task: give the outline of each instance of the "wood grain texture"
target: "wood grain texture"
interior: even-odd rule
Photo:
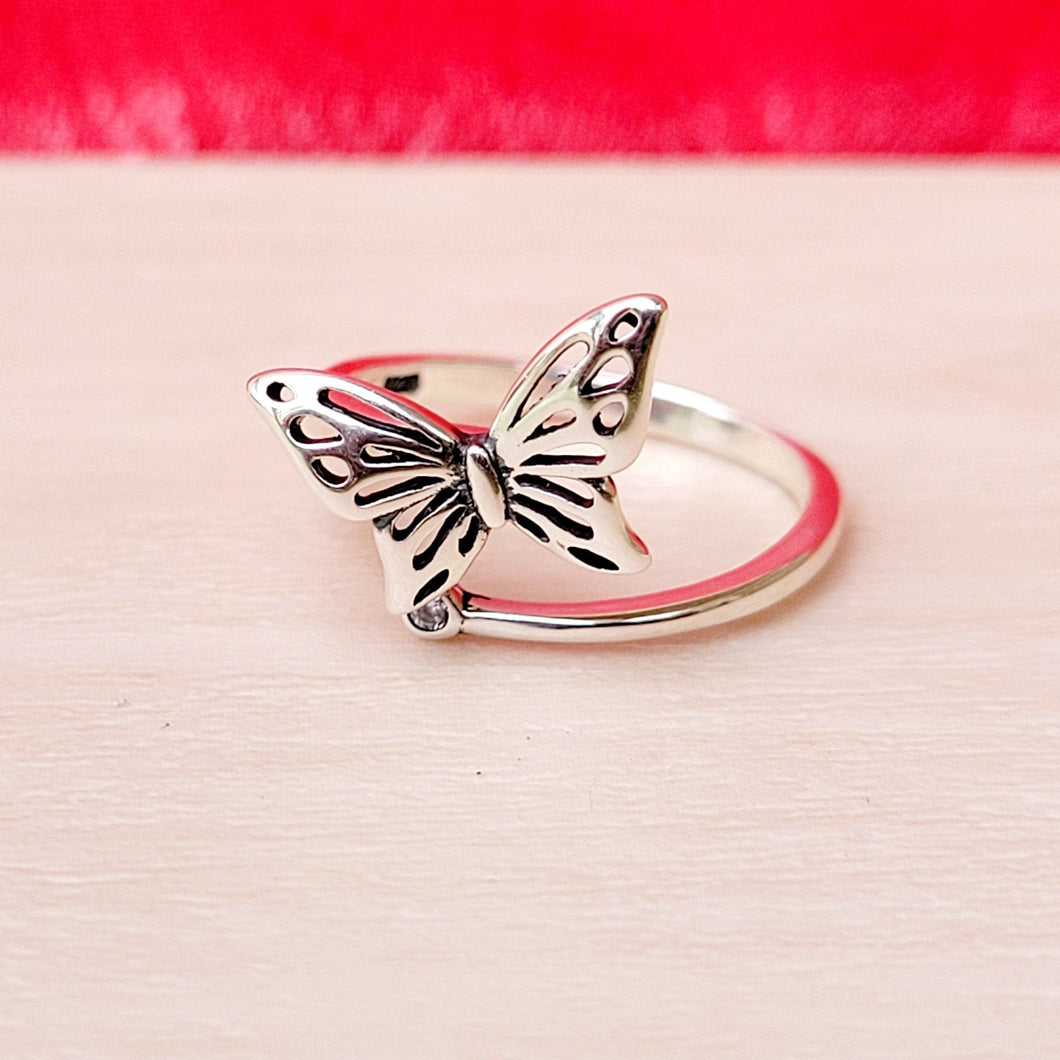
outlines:
[[[0,357],[5,445],[0,456],[0,1049],[3,1057],[1046,1057],[1060,1042],[1060,669],[1058,665],[1060,168],[206,164],[6,164],[0,170]],[[848,491],[849,531],[831,569],[792,602],[728,629],[626,647],[417,642],[384,613],[378,567],[366,533],[319,510],[241,393],[246,375],[288,363],[319,367],[368,349],[486,349],[527,355],[569,317],[630,290],[659,290],[673,306],[659,376],[703,389],[785,428],[832,459]],[[781,525],[782,503],[742,476],[654,447],[619,483],[632,524],[657,551],[656,579],[711,570],[742,557]],[[558,591],[568,568],[509,540],[483,560],[482,585]]]

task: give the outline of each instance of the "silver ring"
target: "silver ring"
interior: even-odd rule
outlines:
[[[606,304],[579,318],[550,340],[526,367],[479,356],[393,355],[358,358],[327,370],[284,369],[260,373],[249,381],[248,390],[311,487],[330,508],[345,518],[371,522],[384,571],[387,607],[420,637],[445,638],[460,632],[496,637],[558,641],[609,641],[669,635],[738,619],[773,604],[803,585],[823,567],[838,540],[842,501],[837,481],[823,461],[798,443],[749,421],[708,396],[652,380],[666,303],[655,295],[636,295]],[[493,530],[509,521],[544,549],[580,567],[617,574],[643,570],[650,561],[648,550],[623,517],[612,475],[634,462],[649,434],[727,459],[775,483],[795,501],[799,515],[781,538],[746,563],[691,584],[642,595],[569,603],[503,600],[469,592],[458,585]],[[429,408],[470,402],[498,410],[489,429],[453,426]]]

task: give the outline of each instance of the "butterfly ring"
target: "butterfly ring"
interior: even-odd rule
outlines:
[[[836,477],[818,457],[797,443],[752,423],[712,399],[676,386],[652,382],[666,303],[657,296],[637,294],[603,305],[570,324],[544,346],[510,384],[514,366],[497,360],[469,356],[413,355],[367,357],[327,370],[281,369],[255,375],[248,391],[317,495],[340,517],[371,522],[384,573],[387,607],[419,635],[438,639],[462,632],[523,639],[597,641],[666,635],[742,617],[784,597],[810,579],[827,561],[839,534],[841,503]],[[618,575],[641,571],[650,563],[649,550],[624,519],[612,476],[635,461],[649,433],[724,457],[774,482],[793,498],[800,512],[787,532],[763,552],[737,567],[688,585],[636,596],[571,603],[501,600],[469,592],[458,585],[495,529],[509,522],[542,548],[579,567]],[[429,404],[497,400],[500,408],[488,430],[454,425],[428,409]]]

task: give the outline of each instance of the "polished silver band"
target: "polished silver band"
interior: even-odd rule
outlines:
[[[841,518],[841,495],[835,476],[816,455],[792,440],[753,423],[713,399],[681,387],[656,382],[652,390],[650,435],[701,450],[741,466],[779,486],[799,507],[795,522],[780,539],[744,564],[694,583],[638,596],[568,603],[507,600],[471,593],[456,585],[445,598],[449,619],[437,630],[424,630],[405,617],[410,629],[425,637],[449,637],[458,632],[512,639],[593,642],[665,636],[735,620],[771,605],[800,588],[822,568],[837,543]],[[473,356],[394,355],[362,358],[335,366],[330,371],[392,390],[429,408],[450,406],[496,408],[521,365]]]

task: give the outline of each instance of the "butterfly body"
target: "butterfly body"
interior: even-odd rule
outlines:
[[[497,529],[507,521],[508,515],[507,501],[502,472],[497,464],[495,455],[485,443],[487,435],[481,440],[471,441],[465,452],[465,471],[472,499],[485,525],[490,529]]]
[[[567,561],[586,568],[615,573],[638,571],[651,562],[646,548],[624,521],[611,475],[633,461],[643,445],[649,416],[653,355],[666,306],[660,298],[642,294],[602,306],[571,324],[545,346],[515,381],[488,432],[467,433],[404,397],[356,379],[303,369],[265,372],[250,381],[249,391],[316,492],[335,511],[346,518],[371,521],[386,576],[387,606],[396,613],[412,613],[449,590],[464,574],[493,530],[510,522],[537,543]]]

